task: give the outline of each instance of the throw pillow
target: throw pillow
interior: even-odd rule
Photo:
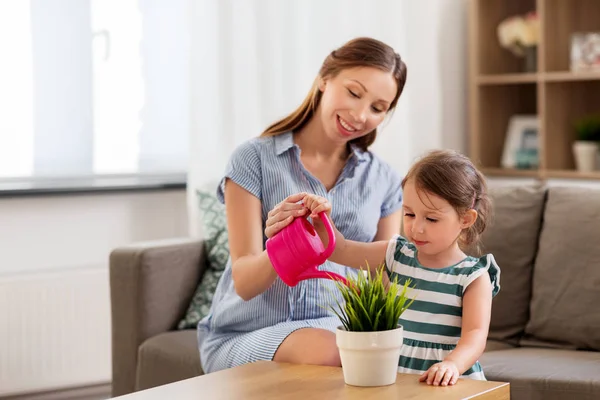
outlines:
[[[597,310],[600,302],[600,247],[597,242],[600,237],[600,191],[588,188],[562,187],[551,187],[548,192],[548,199],[544,214],[544,221],[539,240],[539,250],[535,261],[530,308],[530,318],[526,327],[526,333],[536,339],[565,345],[563,347],[600,351],[600,314]]]
[[[484,253],[493,253],[501,270],[500,291],[493,301],[490,326],[488,338],[516,343],[523,334],[529,317],[529,312],[533,271],[546,193],[545,186],[517,186],[515,187],[490,187],[490,193],[494,206],[494,217],[493,222],[482,238],[483,245],[482,249]]]
[[[226,228],[225,208],[218,200],[215,194],[204,190],[197,190],[197,195],[201,224],[205,246],[205,250],[207,263],[205,271],[184,317],[177,326],[179,330],[195,328],[200,320],[209,313],[215,289],[225,267],[229,256],[228,235]]]

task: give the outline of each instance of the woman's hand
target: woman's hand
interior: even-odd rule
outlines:
[[[451,361],[443,361],[433,365],[419,377],[419,382],[425,382],[429,385],[442,386],[454,385],[457,381],[460,375],[457,365]]]
[[[330,217],[331,209],[331,205],[327,199],[321,196],[316,195],[312,194],[307,194],[303,199],[303,204],[311,213],[310,217],[314,219],[318,218],[318,214],[325,211],[327,216]]]
[[[306,214],[307,210],[304,205],[298,202],[305,198],[307,195],[305,192],[301,192],[288,197],[278,204],[268,213],[268,217],[266,221],[265,234],[267,238],[270,238],[292,222],[294,218],[302,216]]]

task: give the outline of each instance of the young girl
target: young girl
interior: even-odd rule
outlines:
[[[405,237],[396,235],[392,240],[364,243],[348,240],[336,229],[336,248],[329,260],[356,268],[364,267],[366,261],[373,270],[384,261],[390,279],[397,279],[401,285],[409,278],[415,285],[412,295],[417,299],[402,316],[400,322],[404,329],[404,343],[399,364],[399,372],[421,373],[420,381],[443,386],[455,384],[459,376],[486,380],[478,360],[485,347],[490,320],[492,298],[499,290],[500,271],[491,253],[478,258],[464,254],[467,248],[477,247],[481,235],[486,227],[491,210],[491,204],[487,194],[485,179],[468,158],[452,151],[434,151],[423,158],[412,167],[402,182],[403,194],[403,217]],[[313,218],[322,211],[330,213],[331,205],[326,198],[308,194],[303,201],[305,207],[309,209],[321,238],[328,237],[319,218]]]

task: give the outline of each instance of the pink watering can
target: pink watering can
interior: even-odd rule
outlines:
[[[318,270],[318,266],[324,263],[333,252],[335,248],[335,235],[331,224],[326,214],[322,212],[318,215],[323,222],[328,233],[329,241],[327,248],[325,248],[313,226],[305,217],[295,218],[292,223],[266,241],[266,248],[268,256],[276,272],[287,285],[293,287],[303,280],[315,278],[320,278],[338,280],[347,285],[347,280],[339,274]]]

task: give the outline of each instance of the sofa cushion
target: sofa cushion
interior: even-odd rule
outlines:
[[[516,346],[505,342],[503,341],[491,340],[487,340],[485,349],[484,351],[486,352],[502,350],[511,349],[515,348]]]
[[[519,335],[523,334],[529,315],[529,305],[531,294],[531,281],[546,192],[544,187],[539,186],[523,186],[521,187],[498,187],[490,188],[490,194],[494,207],[494,216],[491,226],[487,229],[482,238],[482,251],[493,254],[501,270],[500,281],[501,289],[492,302],[492,311],[489,338],[499,340],[508,340],[517,343]]]
[[[600,380],[597,375],[600,370],[600,352],[527,348],[515,348],[517,349],[494,351],[485,353],[481,356],[480,361],[487,379],[495,381],[510,382],[511,400],[562,400],[566,399],[591,400],[600,399]]]
[[[183,331],[173,331],[157,335],[144,342],[140,347],[138,353],[138,361],[136,379],[136,390],[141,390],[197,376],[202,374],[197,341],[195,330],[187,330]]]
[[[538,253],[534,269],[533,288],[530,320],[526,328],[527,333],[538,339],[565,343],[581,349],[589,349],[600,350],[600,314],[597,310],[600,303],[600,216],[600,190],[581,188],[565,188],[557,187],[549,189]]]
[[[207,267],[200,281],[185,315],[178,325],[178,329],[188,329],[195,328],[200,320],[209,313],[210,308],[215,290],[229,257],[229,248],[224,205],[219,202],[214,191],[197,190],[196,194],[198,199],[199,213],[207,260]]]

